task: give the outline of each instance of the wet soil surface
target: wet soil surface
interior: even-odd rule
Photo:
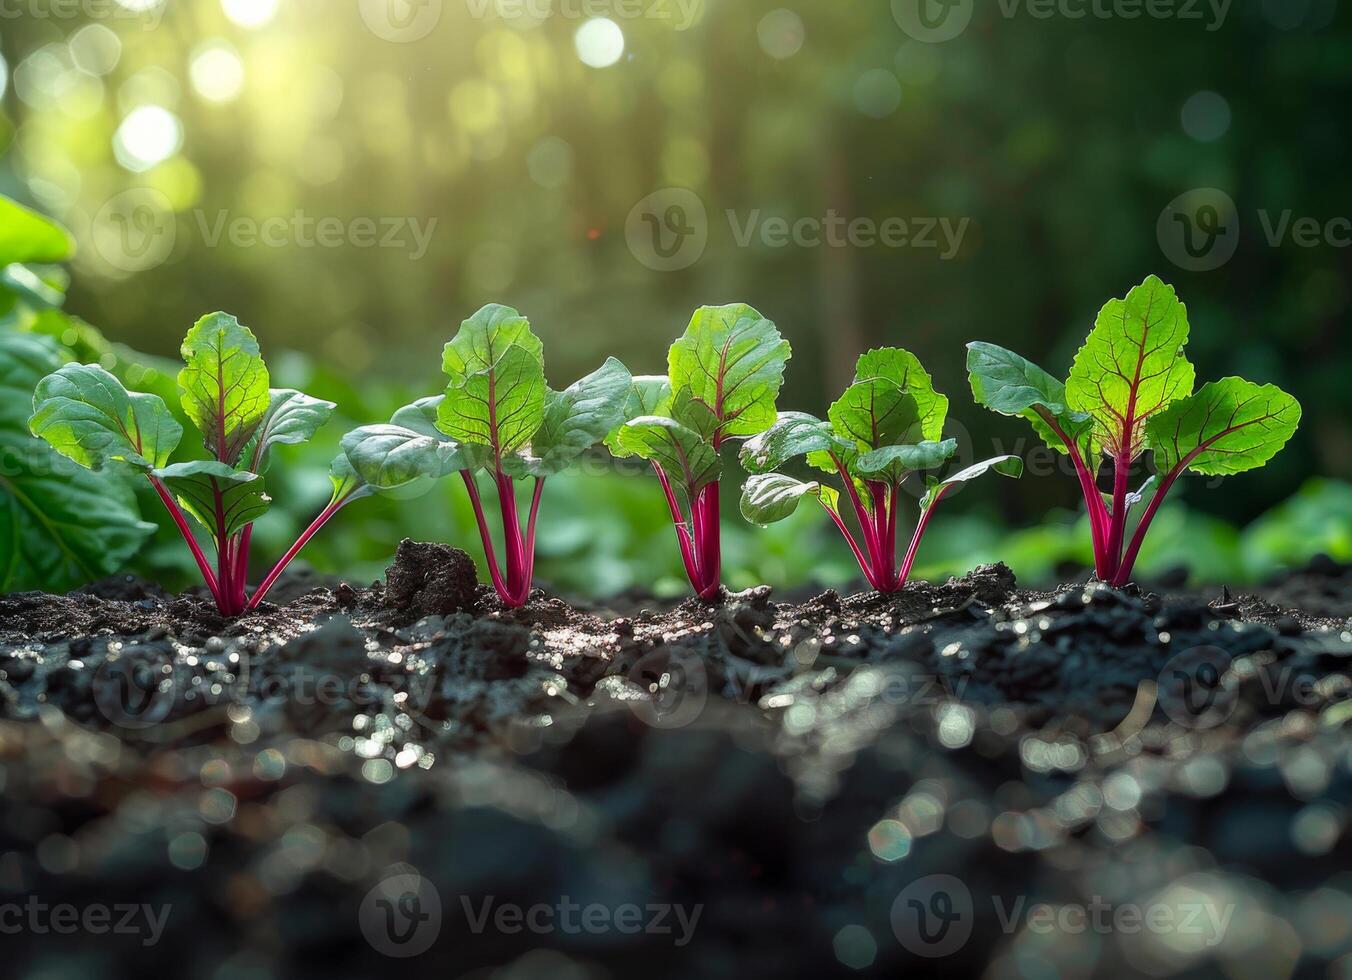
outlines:
[[[825,593],[802,604],[779,604],[769,588],[668,608],[582,611],[538,593],[524,609],[504,610],[461,552],[405,541],[384,584],[293,590],[290,602],[225,622],[205,603],[124,579],[67,596],[0,596],[0,923],[8,976],[361,977],[393,973],[504,978],[921,975],[1051,978],[1188,975],[1236,978],[1345,975],[1352,966],[1352,573],[1324,561],[1252,595],[1164,595],[1079,584],[1044,593],[1021,590],[1003,565],[889,597]]]

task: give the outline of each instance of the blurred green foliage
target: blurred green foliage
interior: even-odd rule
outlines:
[[[1018,348],[1055,373],[1065,368],[1101,304],[1153,270],[1176,284],[1191,310],[1193,359],[1207,378],[1235,374],[1280,384],[1307,405],[1305,428],[1272,466],[1209,490],[1192,481],[1142,559],[1145,573],[1181,562],[1202,579],[1252,580],[1321,550],[1349,558],[1352,398],[1347,330],[1349,250],[1332,239],[1268,241],[1263,220],[1347,217],[1349,137],[1342,119],[1352,86],[1352,14],[1331,0],[1260,0],[1232,6],[1222,24],[1166,18],[1032,16],[1025,5],[979,3],[965,33],[940,45],[909,39],[886,4],[827,0],[711,0],[666,8],[692,12],[691,24],[613,13],[624,53],[605,68],[584,63],[577,3],[446,2],[425,37],[392,42],[361,13],[373,5],[315,0],[150,1],[74,17],[41,16],[42,4],[0,23],[0,190],[64,221],[80,244],[67,311],[101,327],[107,338],[49,313],[29,325],[61,336],[75,357],[124,363],[150,385],[162,358],[203,311],[229,309],[256,331],[271,358],[277,380],[339,403],[343,415],[274,478],[289,482],[257,534],[271,550],[323,505],[337,434],[438,388],[437,354],[457,322],[487,301],[507,302],[532,317],[548,347],[556,386],[613,353],[640,374],[661,372],[667,342],[696,304],[747,301],[776,321],[796,350],[780,405],[821,414],[863,348],[886,343],[914,350],[952,400],[962,442],[985,455],[1029,448],[1019,424],[976,411],[967,396],[961,344],[977,337]],[[599,463],[554,481],[541,523],[539,578],[562,589],[601,594],[633,584],[678,591],[682,573],[661,497],[646,476],[612,475]],[[1034,579],[1086,562],[1088,533],[1072,533],[1075,481],[1032,472],[1017,486],[972,487],[936,522],[917,571],[930,576],[999,557]],[[420,499],[364,502],[346,512],[304,555],[320,568],[374,577],[402,535],[469,543],[473,537],[464,492],[448,481]],[[731,584],[849,581],[849,555],[811,513],[753,533],[728,500],[725,562]],[[970,224],[953,259],[919,248],[739,245],[734,230],[750,220],[820,218],[832,211],[851,219],[946,217]],[[1155,226],[1168,202],[1196,187],[1218,187],[1236,200],[1241,231],[1234,259],[1210,272],[1177,270],[1162,249]],[[680,271],[653,272],[627,246],[626,221],[643,198],[670,186],[692,189],[708,213],[708,248]],[[433,228],[423,255],[406,225],[400,247],[365,247],[349,224],[359,217]],[[164,535],[145,554],[146,568],[172,576],[187,557]],[[332,247],[301,241],[296,215],[348,229]],[[126,192],[168,205],[168,222],[141,227]],[[216,230],[281,220],[278,245]],[[151,237],[149,264],[117,251],[135,233]]]

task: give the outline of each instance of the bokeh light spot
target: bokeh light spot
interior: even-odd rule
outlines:
[[[862,926],[853,924],[842,927],[834,937],[833,948],[837,959],[845,966],[855,970],[864,970],[873,965],[877,954],[877,943],[869,930]]]
[[[895,75],[890,70],[876,69],[863,73],[856,82],[853,93],[855,107],[866,115],[880,119],[891,115],[900,106],[902,95],[901,86]]]
[[[767,55],[780,60],[789,58],[801,51],[805,38],[805,29],[801,17],[794,11],[781,8],[766,14],[758,24],[757,35],[761,48]]]
[[[1212,142],[1221,138],[1229,130],[1232,119],[1232,112],[1226,99],[1214,91],[1203,90],[1196,93],[1187,99],[1181,110],[1181,121],[1184,132],[1190,137],[1201,142]]]
[[[108,74],[116,67],[122,52],[122,43],[117,34],[103,24],[89,24],[77,31],[71,38],[69,42],[72,57],[76,66],[92,75],[101,76]]]
[[[247,28],[258,28],[266,25],[275,17],[278,6],[278,0],[222,0],[222,7],[227,17],[237,25]]]
[[[133,171],[143,171],[173,156],[181,148],[183,136],[182,126],[175,114],[160,106],[148,105],[136,108],[124,118],[114,137],[115,154],[122,165]]]
[[[578,56],[583,63],[596,68],[608,67],[616,63],[623,54],[625,46],[625,38],[620,26],[614,21],[607,18],[594,18],[581,25],[575,34],[575,44]]]
[[[193,56],[190,67],[190,75],[193,87],[202,97],[212,102],[223,103],[233,101],[241,93],[244,83],[244,67],[235,49],[225,40],[212,40],[198,47]]]

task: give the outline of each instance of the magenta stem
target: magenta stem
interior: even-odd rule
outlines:
[[[674,524],[684,566],[693,588],[699,591],[701,577],[699,563],[685,518],[667,475],[659,463],[653,461],[651,465],[659,479],[667,501],[671,517]]]
[[[952,485],[942,488],[937,492],[929,507],[924,509],[919,519],[900,571],[895,581],[894,591],[900,589],[908,580],[922,539],[932,516],[941,501]]]
[[[493,586],[500,597],[507,593],[506,583],[502,579],[480,497],[472,470],[461,470],[461,475],[466,485],[475,514]]]
[[[352,497],[346,496],[341,498],[335,498],[316,518],[268,574],[247,604],[247,609],[256,609],[283,572],[309,541]]]
[[[222,606],[222,597],[219,584],[208,560],[197,541],[183,513],[164,484],[156,477],[148,475],[148,479],[173,519],[178,529],[191,551],[201,574],[218,607]]]

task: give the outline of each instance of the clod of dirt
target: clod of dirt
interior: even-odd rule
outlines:
[[[476,592],[478,584],[474,563],[465,552],[442,544],[416,542],[406,538],[399,545],[394,562],[386,571],[387,602],[408,621],[434,616],[447,616],[459,612],[474,612],[477,608]]]

